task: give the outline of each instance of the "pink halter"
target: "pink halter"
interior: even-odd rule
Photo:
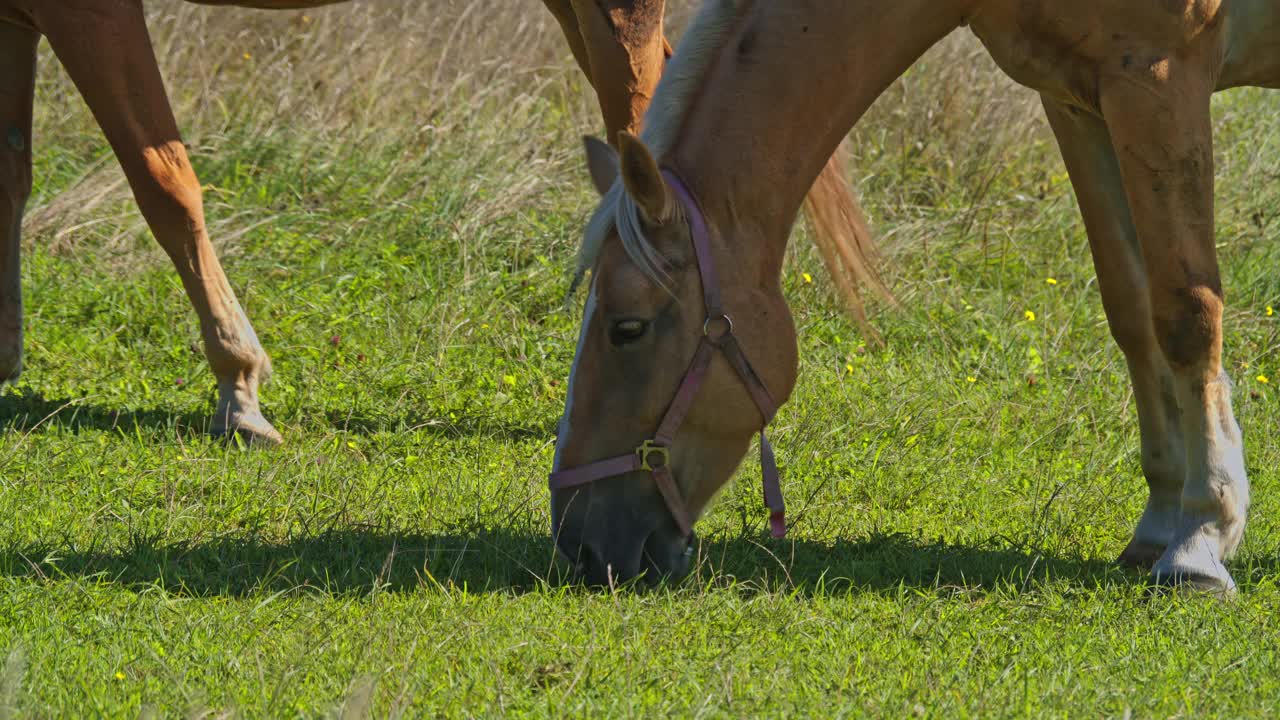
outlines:
[[[664,170],[662,174],[684,209],[688,221],[703,291],[706,315],[702,339],[674,398],[653,437],[645,441],[631,453],[552,473],[549,477],[549,485],[552,490],[581,486],[599,480],[635,471],[650,472],[675,522],[685,537],[691,537],[693,521],[670,469],[670,447],[705,378],[714,354],[718,350],[723,353],[747,389],[764,419],[760,434],[761,463],[765,504],[770,511],[771,534],[778,539],[786,535],[785,509],[774,451],[764,430],[776,413],[777,405],[752,367],[735,335],[733,322],[722,306],[719,283],[705,219],[688,187],[672,171]]]

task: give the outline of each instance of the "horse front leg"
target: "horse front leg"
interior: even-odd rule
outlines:
[[[1154,331],[1145,264],[1109,131],[1100,117],[1044,99],[1044,107],[1059,144],[1084,219],[1103,304],[1111,333],[1125,356],[1133,388],[1141,438],[1141,465],[1149,490],[1145,508],[1129,543],[1118,558],[1121,565],[1150,568],[1163,555],[1174,536],[1180,513],[1182,487],[1186,473],[1185,448],[1179,409],[1174,394],[1174,377],[1162,353]]]
[[[270,372],[270,362],[229,284],[205,229],[201,186],[193,170],[176,125],[150,43],[141,3],[137,0],[114,1],[107,10],[97,0],[75,0],[38,11],[37,22],[96,117],[121,164],[141,210],[155,236],[174,263],[200,320],[206,355],[218,382],[219,398],[211,432],[216,435],[240,434],[250,441],[277,445],[282,438],[259,411],[258,388]]]
[[[16,379],[22,370],[23,338],[23,314],[20,266],[22,216],[32,187],[31,152],[32,107],[36,66],[36,50],[40,34],[30,29],[0,22],[0,383]]]
[[[1232,411],[1230,381],[1223,369],[1221,324],[1224,304],[1215,247],[1212,136],[1210,109],[1213,77],[1207,57],[1214,55],[1214,39],[1207,35],[1195,49],[1158,58],[1149,65],[1135,62],[1104,77],[1100,86],[1102,112],[1110,130],[1147,270],[1149,299],[1155,335],[1171,373],[1180,416],[1187,469],[1180,500],[1180,517],[1171,542],[1152,570],[1156,582],[1189,586],[1222,594],[1234,592],[1234,582],[1223,563],[1234,553],[1243,535],[1249,503],[1249,484],[1245,470],[1241,434]]]
[[[590,84],[594,87],[594,81],[592,77],[590,62],[585,43],[573,5],[573,0],[544,0],[544,4],[556,19],[579,67]]]
[[[608,142],[616,144],[619,131],[638,133],[671,51],[663,32],[664,0],[543,0],[559,21],[577,60],[596,92],[606,126]]]

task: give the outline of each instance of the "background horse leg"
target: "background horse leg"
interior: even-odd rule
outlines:
[[[1193,52],[1165,56],[1150,66],[1139,62],[1122,74],[1102,78],[1101,107],[1113,140],[1144,255],[1155,334],[1173,375],[1185,442],[1187,469],[1181,500],[1181,515],[1172,543],[1151,571],[1158,582],[1184,584],[1221,592],[1234,591],[1234,582],[1222,562],[1235,551],[1244,531],[1249,495],[1240,431],[1232,413],[1229,382],[1221,363],[1223,298],[1216,255],[1214,225],[1212,130],[1209,99],[1214,87],[1207,61]],[[1206,37],[1198,48],[1207,56],[1217,50],[1213,37]]]
[[[38,24],[94,114],[123,167],[140,208],[157,240],[173,260],[200,320],[206,355],[218,380],[219,398],[212,431],[216,435],[239,432],[252,441],[280,443],[280,436],[259,411],[258,386],[270,372],[270,363],[225,277],[205,229],[201,189],[178,132],[149,39],[140,1],[122,0],[105,7],[99,2],[60,3],[38,14]]]
[[[544,0],[544,3],[559,23],[577,64],[594,88],[595,82],[592,75],[589,58],[584,40],[573,5],[573,0]],[[608,138],[612,143],[615,138]]]
[[[1150,567],[1160,558],[1173,538],[1180,511],[1180,500],[1186,467],[1180,415],[1174,393],[1174,378],[1159,346],[1154,330],[1144,261],[1109,132],[1100,118],[1042,98],[1074,187],[1089,239],[1103,304],[1112,335],[1126,357],[1136,403],[1141,439],[1141,465],[1151,494],[1130,542],[1118,559],[1124,565]]]
[[[543,0],[559,22],[580,67],[596,91],[606,126],[607,141],[616,145],[618,133],[624,130],[636,134],[640,133],[643,117],[659,81],[670,49],[663,33],[664,0]]]
[[[31,190],[31,142],[32,108],[39,34],[30,29],[0,22],[0,383],[16,379],[22,370],[23,334],[23,316],[20,268],[20,235],[23,212]]]

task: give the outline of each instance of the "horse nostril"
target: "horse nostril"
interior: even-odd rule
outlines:
[[[657,532],[645,540],[641,568],[647,584],[652,585],[668,582],[678,582],[690,573],[698,547],[697,536],[679,537]]]

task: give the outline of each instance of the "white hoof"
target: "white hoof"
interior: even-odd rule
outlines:
[[[1191,590],[1221,597],[1232,597],[1236,592],[1236,584],[1219,556],[1218,543],[1200,531],[1189,535],[1170,547],[1154,566],[1151,571],[1152,582],[1158,586]]]
[[[283,439],[279,432],[259,413],[232,413],[230,417],[225,419],[219,418],[209,433],[216,438],[223,438],[231,441],[238,436],[249,447],[275,447],[283,444]]]

